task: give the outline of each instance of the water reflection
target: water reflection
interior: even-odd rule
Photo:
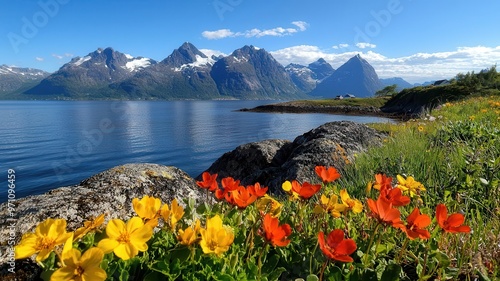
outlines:
[[[264,104],[260,101],[177,101],[173,102],[159,101],[155,102],[139,101],[118,102],[98,101],[72,102],[36,101],[26,101],[6,102],[0,101],[0,107],[2,126],[0,130],[0,162],[18,170],[19,178],[19,196],[43,192],[61,186],[75,184],[91,175],[121,164],[129,163],[146,162],[177,166],[193,176],[197,175],[224,153],[242,144],[271,138],[292,140],[297,136],[324,123],[339,120],[350,120],[363,123],[370,122],[391,122],[387,118],[348,116],[321,114],[284,114],[241,112],[234,111],[241,108],[249,108]]]

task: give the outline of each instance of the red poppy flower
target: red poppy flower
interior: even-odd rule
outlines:
[[[262,197],[263,196],[267,193],[268,189],[268,187],[261,187],[260,183],[254,183],[256,184],[247,186],[247,189],[254,195],[258,197]]]
[[[439,225],[445,232],[454,233],[465,232],[463,233],[468,233],[472,230],[469,226],[463,225],[465,219],[464,215],[457,213],[452,214],[448,217],[447,207],[443,204],[439,204],[436,208],[436,215],[437,221]]]
[[[300,183],[293,179],[292,184],[292,191],[296,193],[299,196],[304,199],[308,199],[313,196],[321,189],[321,184],[313,185],[307,182],[305,182],[301,185]]]
[[[397,209],[392,207],[391,203],[379,196],[379,197],[375,202],[372,198],[367,200],[368,206],[372,212],[372,216],[376,218],[379,222],[385,224],[390,225],[396,228],[405,229],[404,225],[400,218],[400,211]]]
[[[230,192],[235,190],[238,189],[240,181],[239,180],[235,180],[231,177],[226,177],[221,180],[222,188],[222,189],[219,188],[215,190],[215,197],[219,200],[223,200],[225,197],[227,201],[226,195]]]
[[[324,183],[327,183],[332,182],[341,177],[337,170],[333,167],[326,168],[325,166],[316,166],[315,169],[316,174],[321,178]]]
[[[288,224],[279,225],[279,221],[278,218],[274,218],[269,214],[265,214],[263,221],[263,237],[270,243],[274,246],[286,246],[291,242],[287,238],[292,232],[290,225]]]
[[[324,254],[329,258],[337,261],[346,262],[353,262],[353,260],[350,256],[357,248],[355,241],[351,239],[344,239],[344,231],[337,229],[330,232],[327,237],[325,242],[324,232],[319,232],[318,237],[319,246]]]
[[[387,188],[392,189],[392,177],[387,177],[385,174],[381,173],[380,173],[375,175],[375,183],[373,186],[373,188],[381,191]]]
[[[396,207],[408,205],[411,201],[410,197],[406,196],[403,196],[402,191],[402,190],[398,188],[386,187],[380,190],[380,197],[382,197],[382,199],[386,200]]]
[[[202,175],[202,177],[203,181],[198,181],[196,182],[198,186],[202,188],[207,189],[212,192],[218,189],[218,184],[216,180],[218,174],[211,175],[210,173],[206,172],[205,171]]]
[[[255,195],[248,189],[242,186],[239,186],[238,189],[231,192],[230,192],[232,196],[234,204],[240,208],[245,208],[249,205],[253,203],[258,197]]]
[[[223,189],[227,192],[235,190],[239,187],[240,181],[241,180],[234,180],[234,178],[230,177],[226,177],[222,179],[221,182]]]
[[[418,208],[414,208],[413,212],[409,215],[407,219],[407,223],[405,231],[408,237],[412,240],[416,238],[426,239],[430,239],[430,234],[428,230],[422,229],[427,227],[431,224],[431,220],[429,216],[420,213],[420,211]]]

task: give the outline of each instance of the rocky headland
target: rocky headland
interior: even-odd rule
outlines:
[[[181,202],[186,198],[193,198],[198,205],[206,200],[203,192],[196,184],[196,179],[176,167],[153,164],[129,164],[115,167],[84,180],[78,185],[57,188],[41,195],[30,196],[16,200],[14,217],[10,217],[6,203],[0,204],[0,226],[14,225],[12,228],[4,227],[0,228],[0,244],[3,249],[0,256],[0,277],[4,281],[9,276],[6,270],[8,237],[14,236],[17,244],[24,233],[33,231],[38,223],[48,218],[65,218],[68,223],[68,231],[72,231],[81,226],[82,222],[103,213],[107,214],[106,221],[113,218],[127,219],[133,216],[132,199],[136,197],[140,198],[146,195],[158,197],[164,202],[170,202],[175,198]],[[318,165],[333,166],[340,170],[354,160],[354,155],[363,152],[371,146],[380,145],[384,137],[381,133],[362,124],[345,121],[327,123],[297,137],[294,141],[282,140],[266,140],[242,145],[223,155],[210,166],[206,171],[219,174],[219,178],[230,176],[240,180],[246,185],[258,182],[269,187],[270,193],[279,193],[282,181],[296,179],[300,181],[318,182],[317,177],[314,172],[314,167]],[[23,264],[22,268],[30,267],[30,264]]]
[[[246,108],[240,109],[240,111],[259,112],[286,113],[324,113],[331,114],[352,115],[375,116],[393,118],[399,118],[402,116],[397,112],[386,112],[375,106],[361,106],[339,105],[332,105],[314,104],[298,101],[291,101],[289,102],[284,102],[273,104],[259,106],[252,108]]]

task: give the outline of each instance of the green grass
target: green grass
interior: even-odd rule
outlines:
[[[448,245],[456,250],[452,257],[460,263],[461,277],[470,280],[480,275],[488,275],[494,280],[500,277],[500,126],[500,96],[496,96],[470,98],[456,103],[449,103],[431,112],[428,116],[396,124],[372,124],[372,126],[389,134],[383,146],[371,148],[367,153],[358,156],[352,165],[347,167],[338,185],[348,188],[357,198],[364,198],[366,183],[373,179],[373,174],[381,172],[394,176],[398,174],[412,176],[422,182],[427,189],[423,202],[428,209],[443,201],[455,210],[464,213],[467,221],[474,231],[471,235],[463,237],[459,242],[456,237],[448,236]]]

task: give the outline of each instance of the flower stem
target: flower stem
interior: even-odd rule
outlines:
[[[262,257],[265,249],[267,248],[268,244],[266,243],[261,249],[261,250],[258,257],[258,273],[259,279],[261,279],[262,271]]]
[[[314,255],[319,244],[318,239],[317,242],[312,253],[311,252],[310,261],[310,271],[309,271],[312,275],[313,270],[312,269],[312,265],[314,257]]]
[[[406,239],[402,247],[401,246],[401,250],[396,260],[396,263],[399,264],[401,263],[401,259],[403,255],[406,250],[406,248],[409,242],[409,238],[406,238]]]
[[[368,262],[369,254],[371,247],[372,246],[375,235],[380,225],[381,225],[380,222],[377,222],[377,224],[370,239],[368,246],[365,253],[364,262],[366,265]]]
[[[327,266],[329,262],[329,260],[326,260],[321,269],[319,279],[321,281],[323,280],[324,271],[325,271]]]

